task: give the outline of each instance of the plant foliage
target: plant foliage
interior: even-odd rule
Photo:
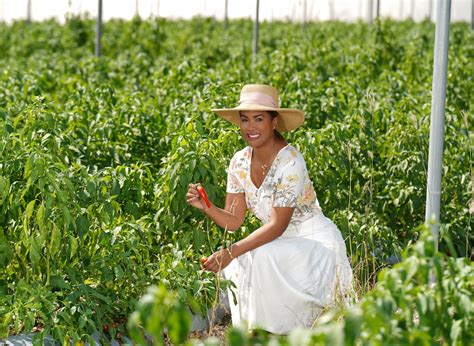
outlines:
[[[229,236],[184,203],[188,183],[201,181],[214,204],[224,204],[227,165],[234,152],[245,145],[237,129],[210,112],[211,107],[235,106],[242,84],[251,82],[270,83],[281,91],[282,106],[301,108],[307,113],[304,127],[286,136],[303,154],[324,212],[338,225],[344,235],[361,294],[373,287],[379,270],[397,261],[405,247],[420,236],[416,227],[424,221],[434,28],[431,23],[381,21],[369,28],[365,23],[312,23],[303,32],[298,25],[286,22],[264,22],[261,27],[261,51],[254,60],[251,56],[252,23],[248,20],[231,21],[226,31],[220,22],[205,17],[180,22],[163,19],[112,20],[104,24],[103,55],[99,60],[93,56],[94,20],[70,15],[63,26],[55,21],[0,23],[0,338],[35,330],[38,344],[47,334],[58,340],[85,341],[96,331],[106,339],[125,333],[127,317],[139,306],[137,302],[151,284],[172,291],[196,313],[204,315],[218,296],[215,277],[200,270],[199,258],[214,251],[222,242],[240,238],[259,226],[251,216],[240,230]],[[442,195],[440,251],[453,257],[469,257],[472,252],[472,149],[474,65],[473,33],[465,23],[451,25]],[[456,325],[443,321],[441,337],[446,338],[446,328],[453,330],[452,340],[464,340],[462,317]],[[425,312],[430,301],[427,297],[418,308],[420,315]]]

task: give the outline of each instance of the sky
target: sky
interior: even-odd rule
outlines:
[[[223,20],[225,9],[225,0],[103,0],[103,19],[120,18],[130,19],[137,13],[144,18],[151,16],[161,16],[169,18],[190,18],[196,15],[212,16]],[[332,18],[342,20],[355,20],[368,17],[370,0],[260,0],[260,20],[282,19],[303,20],[304,16],[304,5],[306,1],[306,17],[310,20],[327,20]],[[97,15],[98,0],[31,0],[32,20],[41,20],[55,16],[59,21],[63,22],[66,13],[81,13],[88,12],[92,17]],[[433,3],[432,19],[435,20],[437,2],[443,0],[380,0],[380,15],[397,19],[413,17],[417,21],[425,19],[429,14],[430,3]],[[26,18],[28,0],[0,0],[0,20],[10,22],[15,19]],[[256,0],[228,0],[228,18],[255,18]],[[471,8],[473,0],[451,0],[451,20],[471,22]],[[372,0],[374,4],[374,14],[376,0]]]

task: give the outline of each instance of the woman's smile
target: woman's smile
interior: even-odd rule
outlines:
[[[247,136],[249,140],[254,140],[259,138],[260,136],[260,134],[252,134],[248,133]]]

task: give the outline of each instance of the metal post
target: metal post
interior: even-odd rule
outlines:
[[[414,20],[415,8],[415,0],[411,0],[411,4],[410,15],[411,19]]]
[[[330,14],[329,12],[330,18],[330,20],[334,20],[335,18],[335,5],[334,0],[329,0],[329,8]]]
[[[225,6],[224,23],[224,29],[226,30],[228,27],[228,0],[225,0]]]
[[[31,6],[32,8],[31,0],[28,0],[27,3],[27,17],[26,21],[29,23],[31,22],[32,16],[32,10]]]
[[[471,29],[474,29],[474,0],[472,0],[471,3]]]
[[[379,18],[380,16],[380,0],[377,0],[376,3],[376,18]]]
[[[403,20],[403,14],[404,10],[403,8],[404,0],[400,0],[399,13],[400,20]]]
[[[258,47],[259,27],[259,0],[256,0],[256,14],[254,26],[254,33],[253,48],[252,52],[255,57],[258,52]]]
[[[314,3],[313,0],[311,0],[310,4],[309,11],[308,10],[309,15],[308,17],[310,21],[314,19],[313,12],[313,7]]]
[[[372,24],[373,16],[373,0],[369,0],[368,3],[368,24],[370,25]]]
[[[136,7],[135,5],[135,16],[138,17],[139,15],[139,5],[138,0],[136,0],[135,3]]]
[[[307,14],[307,1],[305,0],[303,0],[303,29],[305,32],[306,28]]]
[[[430,22],[432,18],[432,10],[433,4],[433,0],[429,0],[429,7],[428,18]]]
[[[98,0],[98,14],[96,26],[96,37],[95,56],[100,58],[101,54],[101,46],[102,26],[102,0]]]
[[[158,19],[159,15],[160,5],[160,0],[157,0],[157,5],[156,16]]]
[[[446,83],[448,58],[449,35],[451,0],[445,0],[443,1],[438,1],[434,53],[431,112],[428,169],[427,189],[425,223],[429,225],[437,245],[439,230],[441,183],[443,150],[445,113]]]

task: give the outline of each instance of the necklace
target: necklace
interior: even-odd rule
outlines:
[[[251,172],[251,179],[254,185],[258,188],[262,185],[264,180],[265,180],[267,175],[271,169],[273,161],[274,161],[279,151],[276,151],[277,143],[275,140],[272,147],[270,159],[264,161],[259,159],[252,154],[252,160],[255,165]],[[258,171],[259,166],[262,176]]]
[[[275,151],[276,142],[275,141],[272,148],[273,150],[273,154],[269,161],[266,163],[261,164],[262,176],[265,177],[268,172],[269,168],[271,164],[275,158],[277,154]]]

